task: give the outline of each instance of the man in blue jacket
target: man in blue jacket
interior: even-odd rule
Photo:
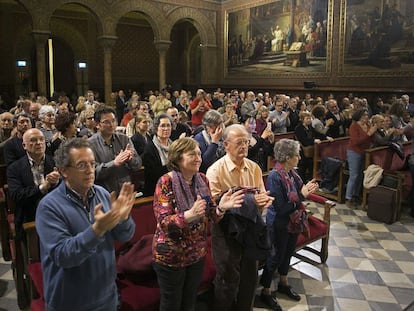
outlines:
[[[130,183],[124,183],[117,198],[101,187],[94,184],[95,174],[95,160],[93,152],[88,141],[76,138],[60,146],[55,155],[55,163],[64,180],[59,186],[40,201],[36,215],[36,226],[40,241],[41,260],[43,273],[46,310],[75,311],[117,310],[118,301],[117,289],[115,281],[116,273],[114,245],[114,240],[125,241],[129,240],[134,233],[135,225],[129,215],[135,199],[134,186]]]

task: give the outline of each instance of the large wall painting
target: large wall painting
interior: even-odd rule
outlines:
[[[343,6],[342,15],[345,17],[343,21],[342,34],[344,38],[343,57],[344,55],[343,68],[344,73],[356,75],[363,73],[372,73],[376,75],[402,75],[400,74],[411,75],[414,71],[414,0],[348,0],[343,2]]]
[[[249,73],[268,76],[289,73],[327,73],[327,61],[330,48],[329,41],[329,32],[332,26],[328,10],[330,6],[331,0],[279,0],[267,3],[263,5],[235,10],[227,13],[227,36],[226,40],[227,52],[225,56],[227,63],[227,74],[242,74]]]

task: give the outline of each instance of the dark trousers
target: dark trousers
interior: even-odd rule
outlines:
[[[182,268],[176,268],[163,265],[154,262],[153,267],[156,272],[158,281],[160,288],[160,311],[194,311],[195,307],[198,289],[202,278],[205,260],[203,257],[200,261],[192,265]]]
[[[248,311],[252,310],[253,306],[257,281],[257,276],[258,264],[257,260],[248,258],[245,256],[243,247],[235,240],[224,233],[219,224],[214,224],[212,228],[212,252],[213,258],[216,268],[216,275],[214,283],[215,287],[215,292],[214,311],[223,311],[227,310]]]
[[[267,258],[266,264],[261,277],[260,284],[266,288],[270,288],[274,273],[278,269],[279,274],[286,276],[289,270],[290,264],[290,260],[294,252],[296,245],[298,234],[290,233],[284,228],[274,228],[273,226],[269,229],[270,233],[270,237],[273,245],[272,255]]]
[[[414,164],[409,163],[409,169],[411,174],[412,182],[411,196],[411,200],[410,204],[411,208],[410,212],[413,217],[414,215]]]

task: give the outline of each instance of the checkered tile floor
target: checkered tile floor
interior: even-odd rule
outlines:
[[[288,275],[290,284],[303,297],[299,303],[289,300],[285,295],[277,295],[280,304],[284,310],[304,311],[309,310],[354,310],[363,311],[368,310],[383,311],[402,310],[414,301],[414,218],[409,217],[406,208],[402,214],[401,220],[391,225],[376,222],[368,218],[365,211],[348,209],[345,205],[339,204],[331,212],[331,230],[329,252],[329,257],[326,264],[313,265],[293,258],[291,264],[291,270]],[[0,260],[0,294],[6,281],[8,288],[0,299],[0,310],[17,311],[16,294],[12,280],[10,264]],[[268,310],[257,295],[254,311],[260,311]],[[322,213],[322,209],[311,204],[309,207],[315,214]],[[259,286],[256,294],[261,295]],[[274,283],[277,284],[277,276]]]

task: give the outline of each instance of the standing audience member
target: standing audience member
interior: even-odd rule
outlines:
[[[202,120],[204,115],[208,110],[212,109],[212,106],[210,102],[207,98],[207,96],[206,92],[202,89],[198,89],[196,93],[196,98],[191,102],[190,106],[192,119],[191,120],[192,126],[194,130],[197,127],[202,124]]]
[[[149,141],[145,147],[142,155],[144,170],[145,181],[144,186],[144,196],[150,196],[154,195],[155,186],[160,177],[168,172],[167,163],[168,150],[172,142],[170,138],[172,126],[172,120],[167,114],[161,113],[153,119],[153,131],[154,135],[151,141]]]
[[[169,149],[167,166],[171,171],[160,178],[155,189],[154,200],[154,212],[157,224],[153,245],[153,254],[154,268],[157,274],[161,295],[160,310],[178,311],[185,310],[195,310],[195,306],[198,288],[202,279],[207,249],[207,233],[210,220],[216,221],[220,219],[228,208],[239,208],[243,200],[243,195],[241,191],[233,194],[230,191],[223,195],[218,206],[212,201],[208,181],[205,175],[198,172],[201,162],[201,153],[197,143],[192,138],[180,138],[172,143]],[[174,233],[179,230],[179,237]]]
[[[258,262],[235,238],[231,236],[218,224],[213,224],[212,231],[212,247],[213,259],[217,270],[214,285],[215,298],[213,311],[227,310],[252,310],[258,277]],[[261,169],[257,164],[246,158],[248,153],[248,133],[243,125],[231,125],[225,129],[223,137],[226,155],[214,163],[207,171],[207,177],[210,182],[210,187],[212,194],[215,199],[232,187],[238,186],[251,187],[256,187],[259,193],[254,194],[253,199],[245,204],[254,204],[249,208],[258,209],[258,214],[269,206],[273,200],[266,191],[263,182]]]
[[[330,139],[326,136],[328,131],[330,126],[334,123],[334,119],[327,119],[325,122],[326,109],[324,106],[320,105],[316,105],[312,110],[313,119],[312,120],[312,127],[316,133],[321,137],[318,138],[323,139]]]
[[[256,120],[256,131],[257,135],[261,136],[263,132],[266,128],[270,128],[268,129],[272,130],[271,122],[269,121],[269,108],[265,106],[261,106],[263,107],[260,107],[257,113]],[[269,122],[270,122],[270,126],[269,127]]]
[[[327,105],[328,112],[326,113],[325,118],[329,120],[329,119],[333,119],[333,123],[330,124],[329,128],[326,133],[326,135],[335,138],[346,136],[346,129],[348,128],[345,122],[345,117],[339,108],[336,100],[334,99],[329,99]]]
[[[94,109],[89,108],[82,111],[79,116],[79,120],[81,125],[80,130],[78,134],[79,137],[84,137],[88,138],[92,136],[92,135],[96,133],[96,125],[94,121]]]
[[[159,95],[157,99],[155,101],[152,106],[152,111],[153,111],[155,116],[156,116],[162,113],[166,113],[167,109],[167,108],[172,107],[172,105],[171,101],[166,98],[167,92],[166,90],[162,90]]]
[[[47,153],[53,156],[55,151],[57,150],[61,143],[69,139],[76,137],[77,132],[76,119],[76,115],[69,112],[64,112],[66,113],[61,113],[56,116],[55,126],[58,132],[54,134],[51,141],[47,147]]]
[[[148,113],[138,113],[135,118],[134,120],[135,134],[131,137],[131,141],[132,141],[135,149],[139,156],[142,156],[143,153],[146,145],[151,141],[151,137],[149,133],[149,128],[151,123],[151,119]]]
[[[198,142],[201,151],[202,157],[202,163],[200,169],[201,172],[205,173],[207,170],[214,162],[225,154],[222,138],[223,134],[224,126],[222,116],[218,111],[214,110],[209,110],[203,117],[203,124],[204,128],[202,131],[195,135],[194,139]]]
[[[94,184],[95,174],[95,163],[94,154],[88,141],[80,138],[76,138],[62,144],[55,154],[55,161],[63,180],[55,190],[43,198],[39,204],[36,215],[36,227],[40,242],[40,250],[44,287],[44,295],[46,310],[58,310],[62,311],[83,310],[87,311],[106,310],[116,310],[119,305],[117,286],[115,282],[116,270],[114,240],[125,242],[132,238],[136,225],[129,215],[135,200],[134,186],[128,182],[123,184],[118,197],[99,186]]]
[[[173,125],[171,134],[170,139],[173,141],[178,140],[176,139],[188,136],[187,137],[191,136],[191,129],[183,124],[179,122],[178,109],[174,107],[171,107],[167,108],[166,112],[171,118],[173,122],[172,125]]]
[[[99,106],[99,102],[95,100],[95,96],[93,91],[92,90],[88,90],[87,93],[86,98],[87,96],[87,101],[85,103],[85,109],[91,108],[95,109]]]
[[[272,123],[272,129],[275,134],[280,133],[285,133],[287,132],[287,128],[290,124],[289,116],[289,112],[287,112],[283,111],[283,103],[281,99],[277,97],[275,105],[276,109],[274,111],[270,112],[269,119]]]
[[[126,135],[116,132],[117,121],[114,109],[107,106],[101,106],[95,111],[94,118],[98,132],[89,138],[92,150],[94,151],[96,164],[96,183],[102,186],[110,192],[115,191],[119,192],[123,184],[131,181],[130,176],[131,172],[139,171],[143,162],[136,152],[130,139]]]
[[[31,102],[30,109],[30,113],[32,120],[32,127],[35,128],[39,128],[41,124],[41,119],[40,121],[39,113],[41,108],[41,104],[37,102]]]
[[[274,255],[268,257],[261,277],[260,284],[264,286],[260,298],[273,310],[278,311],[282,310],[277,301],[276,297],[272,297],[271,288],[271,284],[275,270],[278,270],[279,276],[278,292],[286,295],[295,301],[299,301],[301,298],[291,287],[288,283],[287,275],[290,265],[290,261],[295,249],[298,236],[301,232],[308,233],[307,216],[303,202],[306,197],[318,189],[318,185],[315,180],[312,180],[305,185],[300,177],[295,170],[300,158],[299,152],[300,148],[300,144],[296,141],[288,139],[283,139],[274,144],[274,155],[276,162],[274,169],[270,173],[267,180],[267,188],[270,192],[270,196],[275,198],[272,205],[268,208],[266,215],[266,221],[273,246]],[[299,229],[296,224],[297,219],[300,225]]]
[[[250,91],[246,93],[246,100],[241,106],[240,113],[241,111],[241,119],[243,122],[250,117],[256,117],[257,111],[262,105],[264,103],[257,103],[256,100],[254,92]]]
[[[46,145],[47,145],[51,142],[52,138],[56,133],[57,131],[55,127],[55,110],[52,106],[48,105],[45,105],[40,108],[39,115],[41,121],[40,130],[44,135],[45,137]]]
[[[39,129],[33,128],[27,130],[23,135],[23,147],[27,154],[7,167],[7,182],[10,195],[12,199],[16,204],[16,207],[14,219],[16,231],[16,235],[22,239],[24,232],[23,227],[23,223],[35,220],[35,215],[38,202],[41,198],[58,184],[60,176],[55,168],[55,164],[53,158],[45,153],[46,147],[44,135]]]
[[[16,126],[16,134],[9,139],[5,142],[3,151],[4,153],[4,162],[8,165],[26,155],[26,153],[22,145],[23,141],[23,135],[27,130],[31,128],[31,118],[29,114],[24,113],[20,113],[15,115],[13,121],[14,126]]]
[[[377,131],[377,125],[370,126],[368,121],[369,119],[368,111],[363,108],[355,111],[352,118],[353,120],[349,130],[349,144],[347,150],[347,159],[349,167],[349,177],[346,188],[345,198],[347,207],[358,206],[360,197],[363,178],[364,162],[364,150],[370,148],[374,133]]]
[[[293,132],[298,124],[300,124],[300,119],[299,115],[300,111],[297,108],[297,99],[294,97],[293,97],[289,99],[289,101],[287,111],[288,113],[289,111],[289,126],[287,127],[287,131],[289,132]]]
[[[126,98],[123,90],[119,90],[116,99],[116,115],[118,124],[121,124],[122,119],[124,115],[126,107],[127,107],[127,100]]]
[[[225,110],[222,116],[224,124],[226,127],[233,124],[238,124],[238,116],[235,111],[235,109],[233,105],[229,100],[225,105]]]

